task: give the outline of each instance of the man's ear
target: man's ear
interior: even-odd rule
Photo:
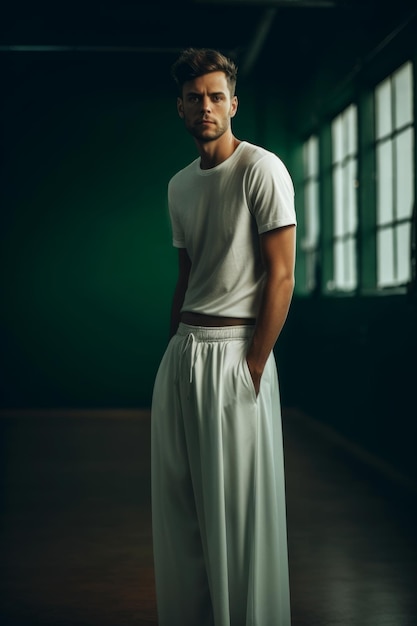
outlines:
[[[236,95],[232,97],[231,102],[230,117],[234,117],[236,115],[238,107],[238,99]]]
[[[178,115],[181,117],[179,118],[184,118],[184,113],[183,102],[182,98],[178,97],[177,100],[177,107]]]

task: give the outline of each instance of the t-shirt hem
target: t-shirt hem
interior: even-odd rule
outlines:
[[[282,227],[292,225],[296,225],[296,221],[293,219],[289,219],[287,220],[283,220],[271,222],[265,225],[258,227],[258,234],[262,234],[271,230]]]

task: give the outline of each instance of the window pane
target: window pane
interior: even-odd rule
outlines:
[[[334,251],[334,278],[335,286],[339,288],[344,288],[344,249],[343,242],[339,240],[335,242]]]
[[[391,133],[392,129],[392,118],[391,95],[391,85],[389,77],[376,88],[376,137],[379,139]]]
[[[334,248],[334,282],[336,287],[340,289],[351,290],[355,288],[357,283],[356,268],[356,252],[355,247],[356,243],[354,238],[350,238],[346,240],[336,240]]]
[[[377,146],[377,223],[380,225],[388,223],[393,220],[393,187],[392,172],[393,168],[392,155],[392,141],[387,141]]]
[[[315,242],[313,235],[315,212],[315,203],[313,183],[309,181],[305,186],[305,233],[304,244],[309,247],[313,246]]]
[[[303,159],[304,179],[313,178],[318,177],[318,140],[316,136],[312,136],[308,141],[304,143],[303,148]]]
[[[306,223],[306,242],[310,246],[316,246],[318,238],[319,223],[318,214],[318,183],[315,181],[311,181],[306,187],[306,209],[305,213]]]
[[[337,165],[334,170],[333,176],[334,198],[334,232],[335,236],[339,236],[343,235],[344,231],[344,221],[343,217],[344,213],[343,200],[344,200],[343,177],[343,168],[339,165]]]
[[[357,143],[357,110],[355,105],[351,105],[332,122],[333,171],[334,237],[334,287],[341,289],[353,289],[356,285],[356,237],[345,238],[349,234],[356,234],[357,218],[356,187],[357,163],[356,159]]]
[[[304,192],[304,204],[305,214],[303,239],[301,243],[301,248],[304,254],[306,274],[305,277],[305,287],[308,291],[312,291],[316,286],[316,274],[317,250],[320,224],[319,223],[319,206],[318,202],[319,186],[318,178],[319,174],[319,145],[317,136],[313,135],[303,145]]]
[[[412,106],[412,66],[410,62],[408,62],[393,75],[393,82],[395,102],[395,127],[398,128],[406,124],[411,123],[413,119]]]
[[[303,145],[303,162],[304,178],[308,178],[310,176],[310,172],[309,151],[309,142],[305,142]]]
[[[398,225],[396,229],[396,241],[397,263],[397,275],[398,283],[401,284],[409,282],[411,278],[411,224],[409,223]]]
[[[397,219],[407,218],[411,218],[413,205],[413,199],[414,195],[413,191],[414,187],[413,129],[409,128],[398,135],[395,140],[396,160],[396,214]]]
[[[305,211],[304,232],[304,236],[301,247],[304,253],[306,273],[305,280],[305,286],[308,291],[314,290],[316,284],[316,268],[317,250],[320,224],[319,223],[319,208],[318,203],[319,185],[318,181],[319,169],[319,145],[317,136],[313,135],[303,145],[304,190],[304,205]]]
[[[394,260],[393,237],[393,228],[385,228],[378,231],[377,244],[377,255],[378,281],[378,286],[388,286],[394,284]]]
[[[308,171],[310,176],[314,177],[318,177],[318,141],[317,137],[311,137],[308,143],[308,153],[309,167]]]
[[[317,177],[319,174],[319,141],[317,137],[312,137],[310,142],[311,160],[311,175]]]
[[[350,238],[345,242],[346,248],[345,252],[346,268],[346,287],[349,289],[354,289],[357,283],[356,268],[356,261],[355,238]]]
[[[315,288],[316,284],[316,258],[317,254],[316,251],[309,251],[306,256],[306,281],[307,289],[311,291]]]
[[[332,157],[332,163],[340,162],[343,157],[343,131],[342,116],[338,116],[332,123],[332,150],[333,148]]]
[[[346,143],[345,154],[351,155],[356,154],[357,148],[357,121],[356,108],[353,104],[347,109],[345,118],[346,122]]]
[[[319,234],[319,185],[318,181],[313,181],[312,186],[312,200],[311,223],[311,229],[312,237],[317,245]]]
[[[345,233],[353,233],[356,231],[357,223],[356,196],[356,159],[351,159],[346,165],[345,183],[346,187],[346,199],[345,224]]]

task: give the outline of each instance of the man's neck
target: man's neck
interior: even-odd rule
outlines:
[[[200,166],[203,170],[212,168],[218,165],[230,157],[234,152],[240,141],[234,137],[232,133],[227,133],[214,141],[204,142],[196,141],[197,148],[200,155],[201,161]]]

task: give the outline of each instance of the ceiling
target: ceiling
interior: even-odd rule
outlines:
[[[82,0],[36,1],[11,0],[0,9],[0,52],[3,56],[29,53],[54,54],[102,55],[111,53],[141,57],[143,67],[156,74],[161,71],[166,71],[180,50],[188,46],[217,48],[235,59],[239,66],[239,78],[274,73],[286,86],[307,74],[336,51],[340,62],[348,68],[354,65],[358,58],[377,45],[416,13],[415,0],[300,0]]]

